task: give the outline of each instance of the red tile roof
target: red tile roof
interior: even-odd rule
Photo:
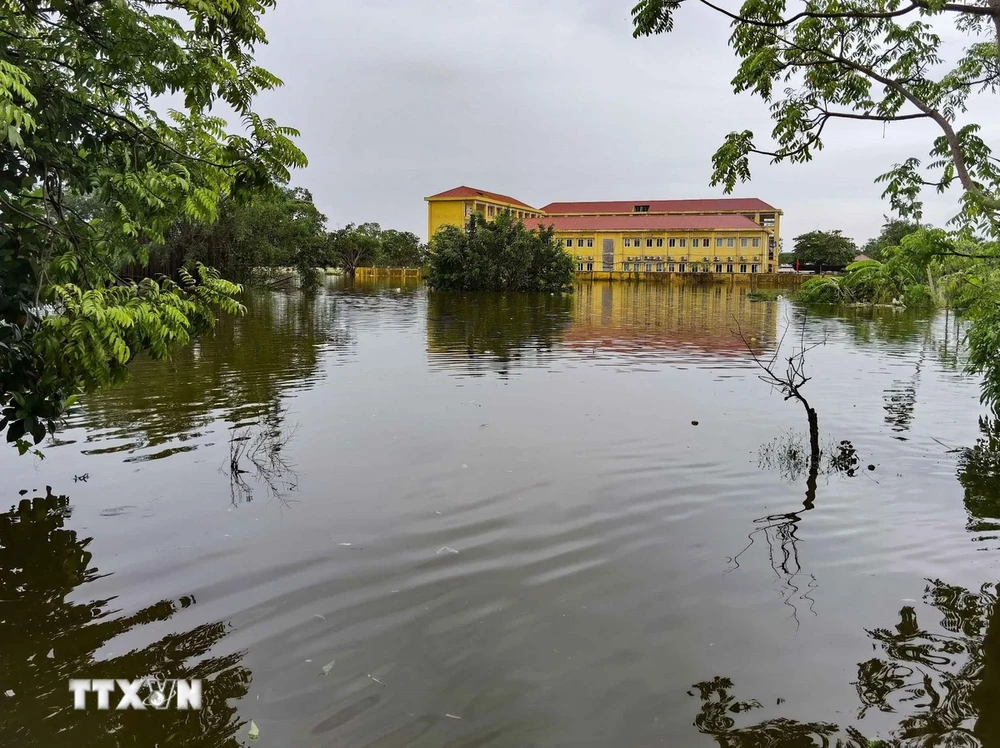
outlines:
[[[514,205],[533,210],[538,210],[523,202],[511,197],[497,193],[477,189],[465,186],[461,186],[456,188],[430,196],[427,200],[435,199],[458,198],[475,198],[479,197]]]
[[[635,205],[649,205],[649,213],[680,212],[702,213],[716,211],[738,211],[742,212],[775,211],[774,207],[756,198],[723,198],[717,199],[652,200],[642,201],[567,202],[554,202],[541,209],[548,214],[615,213],[633,213]]]
[[[531,229],[536,229],[540,225],[553,226],[557,232],[587,231],[599,232],[604,231],[689,231],[730,230],[763,231],[762,227],[741,215],[724,214],[720,215],[662,215],[634,214],[618,216],[547,216],[539,218],[525,219],[525,225]]]

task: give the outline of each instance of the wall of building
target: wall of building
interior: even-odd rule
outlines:
[[[431,238],[443,226],[452,225],[461,228],[465,226],[466,218],[465,208],[466,202],[459,200],[442,200],[428,202],[428,213],[429,217],[428,230],[428,237]]]
[[[585,271],[576,273],[577,283],[604,282],[653,282],[670,284],[740,286],[753,290],[759,289],[796,290],[806,281],[820,276],[812,274],[780,274],[776,273],[746,274],[687,273],[651,272],[623,272]]]
[[[768,233],[763,230],[756,232],[751,231],[627,232],[605,233],[557,232],[556,237],[573,258],[578,271],[604,271],[604,240],[614,242],[614,271],[634,271],[637,262],[644,271],[647,264],[651,264],[650,272],[671,272],[669,265],[674,264],[673,272],[697,272],[692,267],[695,263],[700,269],[704,262],[703,258],[708,257],[709,273],[740,273],[742,263],[747,265],[745,273],[753,273],[752,265],[756,264],[758,273],[776,272],[778,265],[776,251],[773,260],[768,259]],[[754,238],[759,242],[757,247],[752,246]],[[746,247],[741,246],[744,239],[748,242]],[[693,247],[695,238],[700,246]],[[566,246],[566,241],[571,241],[573,246]],[[709,247],[703,246],[707,238]],[[724,244],[718,248],[719,240]],[[734,246],[728,246],[731,239]]]
[[[449,225],[464,228],[472,212],[478,212],[488,220],[493,220],[502,210],[511,210],[515,218],[524,219],[530,216],[541,216],[540,212],[526,209],[522,207],[504,203],[486,198],[478,198],[474,200],[449,199],[445,200],[428,200],[428,213],[429,217],[428,228],[428,237],[432,238],[441,227]]]

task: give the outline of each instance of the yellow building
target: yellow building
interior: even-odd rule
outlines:
[[[508,209],[528,227],[553,226],[556,236],[576,262],[577,271],[652,272],[748,274],[777,272],[780,247],[780,210],[756,198],[736,198],[631,202],[600,202],[552,203],[539,210],[511,197],[465,187],[460,187],[427,198],[430,237],[445,225],[464,226],[474,211],[489,219]]]

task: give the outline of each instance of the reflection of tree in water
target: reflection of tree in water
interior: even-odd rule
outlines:
[[[703,705],[694,725],[726,748],[829,745],[848,746],[1000,746],[1000,614],[997,604],[997,585],[988,584],[975,591],[929,579],[922,601],[942,614],[938,631],[921,628],[915,608],[904,606],[894,627],[873,629],[867,632],[881,654],[858,665],[855,687],[860,702],[859,721],[870,711],[902,714],[898,727],[879,742],[867,740],[855,725],[842,728],[827,722],[806,722],[777,718],[739,727],[732,715],[762,707],[758,701],[739,701],[731,693],[734,684],[724,677],[696,685]]]
[[[229,477],[231,503],[235,506],[252,500],[257,488],[268,497],[287,505],[289,493],[297,489],[298,474],[284,455],[284,450],[295,431],[286,423],[285,410],[279,408],[274,412],[261,417],[256,424],[231,430],[229,440],[229,458],[222,471]]]
[[[234,424],[248,423],[275,409],[280,397],[290,390],[312,384],[318,375],[318,362],[325,346],[344,342],[346,334],[336,328],[335,297],[327,293],[309,294],[290,292],[249,293],[242,300],[248,309],[245,317],[222,316],[213,335],[178,350],[171,362],[136,361],[132,366],[133,378],[121,388],[88,396],[84,402],[81,425],[102,430],[90,439],[125,438],[129,443],[91,451],[132,451],[176,441],[185,442],[197,436],[199,431],[220,417]],[[185,450],[183,445],[156,454],[161,457],[172,451]]]
[[[908,432],[913,419],[916,403],[916,395],[920,379],[926,347],[923,347],[914,368],[913,374],[909,380],[896,380],[884,393],[885,404],[883,407],[886,412],[885,421],[895,432]]]
[[[732,693],[734,685],[730,679],[717,676],[711,680],[695,684],[694,688],[702,702],[701,709],[695,720],[695,725],[699,732],[712,736],[722,748],[746,748],[824,746],[831,744],[829,739],[839,731],[838,725],[822,722],[809,723],[783,718],[772,718],[749,726],[737,727],[734,715],[763,708],[758,700],[739,701]],[[836,745],[848,745],[838,740]]]
[[[487,369],[506,375],[529,353],[547,351],[560,342],[572,319],[572,299],[562,294],[517,294],[432,292],[428,294],[427,318],[428,349],[429,355],[446,366],[458,368],[473,375]]]
[[[758,458],[759,468],[767,470],[777,470],[783,479],[795,483],[805,476],[806,482],[805,498],[800,508],[790,511],[771,514],[755,519],[746,546],[731,558],[732,567],[727,572],[739,569],[741,557],[762,537],[767,547],[770,565],[781,585],[782,602],[791,609],[790,617],[799,624],[797,600],[805,601],[815,616],[814,601],[810,594],[819,585],[813,574],[804,572],[800,558],[800,539],[797,534],[804,513],[814,509],[819,476],[841,475],[853,478],[859,470],[860,462],[853,444],[845,439],[822,450],[818,460],[812,459],[812,451],[803,435],[791,431],[760,447]]]
[[[919,337],[927,338],[931,331],[933,316],[925,312],[894,308],[871,306],[852,306],[834,307],[821,305],[809,308],[809,315],[839,320],[846,325],[856,343],[880,343],[907,342]]]
[[[964,490],[964,502],[969,515],[968,530],[985,533],[1000,531],[1000,421],[981,416],[979,423],[981,435],[974,446],[965,449],[960,453],[958,467],[958,479]],[[980,538],[984,540],[996,540],[996,535]]]
[[[207,655],[227,632],[227,622],[205,624],[185,632],[169,634],[143,648],[96,660],[97,653],[118,637],[146,625],[169,620],[178,611],[196,603],[192,598],[165,600],[122,617],[111,599],[82,601],[85,584],[100,577],[87,548],[90,540],[63,526],[70,514],[68,499],[48,492],[46,496],[25,499],[0,517],[0,745],[45,747],[182,745],[211,747],[239,745],[233,735],[242,725],[229,702],[247,695],[251,672],[240,665],[244,652],[214,657]],[[67,682],[72,678],[138,678],[157,673],[170,677],[203,679],[203,705],[201,711],[74,710]]]

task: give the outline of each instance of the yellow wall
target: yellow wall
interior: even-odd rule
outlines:
[[[763,215],[771,215],[772,211],[764,211],[752,212],[733,210],[707,211],[650,211],[641,215],[743,215],[762,226],[763,230],[768,232],[773,236],[775,243],[773,250],[773,258],[769,257],[763,262],[772,262],[777,270],[778,256],[781,250],[780,227],[782,212],[776,208],[773,212],[774,222],[773,226],[763,226]],[[561,213],[557,215],[584,216],[633,215],[635,213],[627,212],[571,213]]]
[[[696,262],[700,272],[704,257],[708,256],[709,272],[728,273],[728,257],[732,256],[733,273],[740,274],[741,256],[746,257],[747,273],[751,273],[753,264],[757,264],[759,273],[777,272],[779,263],[781,212],[776,210],[774,214],[774,226],[754,231],[619,232],[571,232],[557,233],[557,238],[564,242],[568,237],[573,239],[573,247],[567,250],[577,264],[583,263],[583,271],[587,272],[589,263],[593,263],[592,271],[603,271],[603,239],[613,239],[615,250],[614,271],[625,271],[624,263],[630,263],[629,271],[633,273],[635,260],[629,261],[629,257],[660,257],[662,260],[639,260],[643,270],[647,262],[652,264],[652,272],[656,272],[657,265],[662,262],[664,267],[662,272],[668,272],[669,256],[674,258],[675,272],[680,272],[680,257],[687,257],[684,272],[693,272],[691,265]],[[464,227],[473,210],[478,212],[491,221],[502,210],[511,210],[517,218],[528,216],[544,216],[543,212],[482,196],[474,198],[428,198],[428,237],[432,238],[441,227],[449,225]],[[709,239],[711,246],[692,248],[692,238]],[[625,238],[643,240],[640,247],[625,247]],[[713,212],[713,214],[745,214],[739,211]],[[775,245],[769,256],[769,241],[773,235]],[[752,245],[752,238],[760,239],[760,246],[755,249]],[[654,247],[646,247],[645,239],[654,239]],[[748,239],[748,246],[744,249],[739,241],[744,238]],[[735,247],[728,247],[728,238],[735,239]],[[587,247],[587,239],[594,239],[594,247]],[[671,238],[677,240],[675,248],[668,245]],[[716,247],[718,238],[723,238],[723,247]],[[656,239],[663,239],[663,247],[656,246]],[[583,247],[576,246],[581,238],[585,241]],[[680,247],[680,239],[685,239],[686,247]],[[753,220],[761,221],[760,214],[756,213]],[[716,270],[716,264],[722,264],[721,272]],[[714,259],[717,255],[720,259],[718,263]],[[761,259],[752,260],[755,255]]]
[[[492,220],[503,210],[510,210],[516,218],[525,218],[545,215],[540,211],[480,196],[476,198],[427,198],[428,206],[428,239],[432,238],[439,229],[448,225],[464,228],[473,211],[479,212],[488,220]]]
[[[465,214],[466,201],[456,200],[443,200],[439,201],[429,201],[429,213],[428,238],[432,238],[438,230],[444,226],[449,225],[464,227],[466,221]]]
[[[708,257],[708,272],[741,273],[741,265],[746,264],[746,274],[751,274],[756,263],[758,273],[777,272],[777,261],[767,262],[768,233],[762,229],[758,231],[699,231],[594,233],[584,232],[557,232],[556,237],[575,261],[578,271],[604,271],[603,256],[604,239],[614,241],[614,271],[645,271],[646,264],[652,265],[650,272],[670,272],[671,256],[675,272],[702,272],[704,257]],[[630,244],[639,241],[640,246],[624,246],[627,238]],[[697,248],[692,246],[694,238],[700,240]],[[716,247],[718,238],[724,242],[722,247]],[[566,240],[572,240],[573,247],[565,246]],[[759,247],[752,247],[755,237],[759,242]],[[709,239],[709,247],[703,247],[704,239]],[[741,247],[742,239],[747,239],[747,247]],[[645,246],[651,238],[654,247]],[[674,247],[669,246],[671,238],[676,242]],[[727,246],[730,239],[735,243],[733,247]],[[688,258],[682,262],[685,267],[681,271],[682,257]],[[662,240],[662,246],[657,246],[657,240]],[[593,246],[587,246],[592,238]],[[650,257],[659,259],[636,259]],[[680,246],[683,239],[685,246]]]

